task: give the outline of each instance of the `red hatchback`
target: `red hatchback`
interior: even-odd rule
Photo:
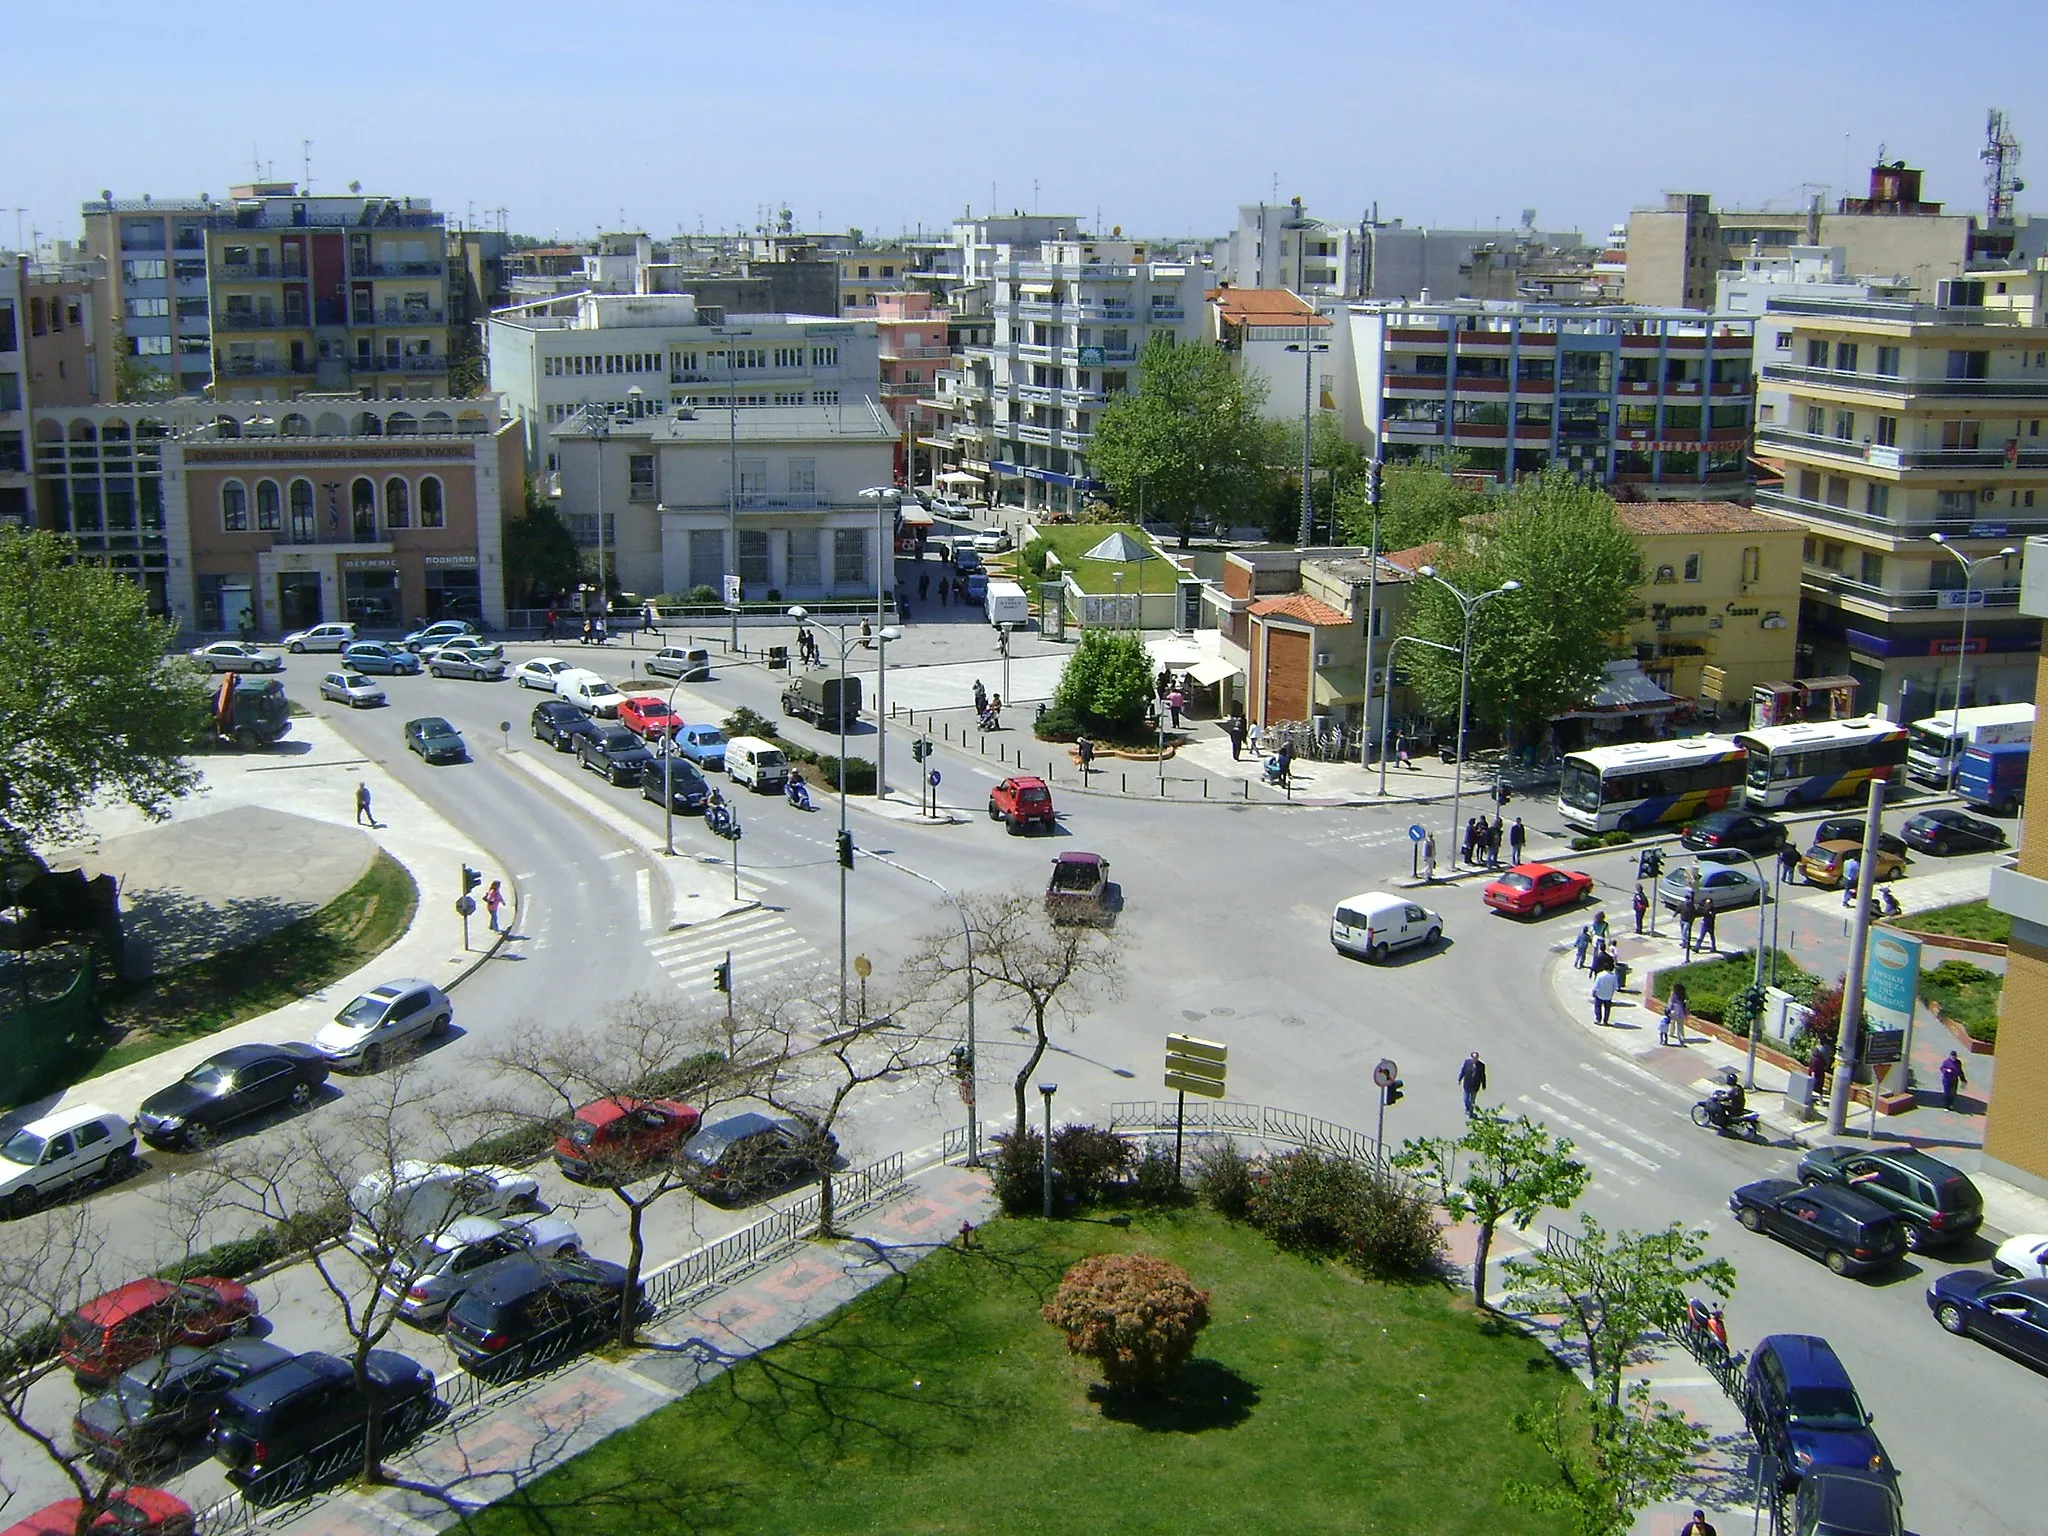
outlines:
[[[105,1507],[91,1523],[90,1530],[110,1536],[187,1536],[194,1528],[193,1512],[183,1500],[161,1489],[133,1486],[107,1497]],[[8,1527],[0,1536],[75,1536],[84,1506],[81,1500],[67,1499],[53,1504]]]
[[[639,1167],[672,1158],[697,1129],[701,1118],[697,1109],[672,1100],[612,1096],[579,1108],[555,1144],[554,1157],[565,1176],[578,1181],[613,1179],[636,1173]]]
[[[1513,868],[1486,886],[1483,895],[1484,903],[1497,911],[1536,918],[1579,902],[1590,896],[1594,882],[1590,875],[1582,871],[1570,871],[1539,863],[1524,863]]]
[[[989,819],[1003,821],[1012,834],[1037,825],[1050,832],[1056,829],[1055,814],[1050,789],[1039,777],[1019,775],[1005,778],[992,789],[989,800]]]
[[[630,696],[618,708],[618,719],[625,727],[644,739],[674,735],[685,722],[663,699],[653,696]]]
[[[175,1283],[156,1278],[135,1281],[90,1301],[61,1321],[61,1358],[82,1382],[104,1383],[128,1367],[176,1345],[208,1346],[244,1329],[259,1312],[258,1302],[247,1287],[230,1279],[203,1277]]]

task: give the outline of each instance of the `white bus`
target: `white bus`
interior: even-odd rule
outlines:
[[[1752,810],[1807,805],[1861,795],[1873,777],[1893,781],[1906,756],[1907,732],[1904,727],[1878,717],[1787,725],[1738,734],[1735,739],[1746,753],[1744,801]]]
[[[1690,820],[1706,812],[1723,808],[1737,798],[1744,778],[1744,751],[1733,739],[1709,736],[1594,748],[1565,757],[1557,808],[1567,824],[1587,831],[1638,830],[1662,822]]]
[[[1907,771],[1914,780],[1946,788],[1951,782],[1963,751],[1972,746],[2030,743],[2036,708],[2030,703],[1973,707],[1938,713],[1911,723],[1908,727]]]

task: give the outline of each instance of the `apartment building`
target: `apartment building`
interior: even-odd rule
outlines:
[[[1759,243],[1734,269],[1717,274],[1713,307],[1716,313],[1750,315],[1756,319],[1755,351],[1765,363],[1790,349],[1791,318],[1766,313],[1773,298],[1808,298],[1850,300],[1911,298],[1912,284],[1902,276],[1852,275],[1848,272],[1844,248],[1794,245],[1777,254],[1765,254]],[[1756,418],[1759,424],[1774,424],[1788,419],[1789,398],[1784,387],[1765,381],[1757,389]]]
[[[664,414],[674,406],[837,406],[877,397],[881,386],[876,321],[784,314],[727,315],[684,294],[616,295],[588,293],[500,310],[489,319],[487,350],[491,386],[503,394],[507,410],[522,423],[530,469],[559,469],[554,432],[593,404],[630,418]]]
[[[207,228],[215,212],[212,198],[116,200],[106,191],[99,201],[82,205],[85,255],[101,273],[91,312],[94,351],[102,361],[99,400],[113,400],[125,378],[136,382],[135,394],[153,393],[171,397],[200,395],[212,381],[213,366],[207,262]]]
[[[1866,685],[1858,699],[1896,719],[1915,719],[1955,703],[1963,614],[1969,614],[1965,705],[2032,699],[2040,625],[2016,613],[2021,561],[1997,556],[2024,535],[2048,530],[2048,310],[2043,306],[2048,264],[1944,281],[1930,301],[1773,298],[1765,318],[1787,323],[1763,366],[1764,382],[1787,391],[1789,419],[1759,425],[1757,451],[1782,465],[1782,484],[1758,493],[1758,507],[1788,515],[1806,527],[1800,674],[1848,673]],[[1968,579],[1957,553],[1980,563]]]
[[[1206,290],[1204,297],[1204,338],[1228,352],[1241,372],[1262,378],[1267,386],[1260,413],[1268,420],[1283,420],[1298,426],[1306,409],[1335,411],[1335,375],[1330,366],[1328,336],[1332,322],[1305,299],[1286,289],[1250,289],[1231,286]]]
[[[935,387],[937,377],[952,357],[949,312],[924,291],[879,292],[872,307],[846,310],[845,319],[874,322],[877,335],[880,403],[900,433],[895,465],[897,483],[914,484],[929,473],[929,450],[920,455],[917,448],[923,433],[936,422],[936,413],[920,403]]]
[[[1252,290],[1284,290],[1307,295],[1357,297],[1355,286],[1348,280],[1352,271],[1351,230],[1308,216],[1300,197],[1287,202],[1239,205],[1237,225],[1217,251],[1217,263],[1231,287]]]
[[[31,521],[31,481],[27,456],[29,418],[27,402],[28,357],[26,352],[28,264],[26,256],[0,251],[0,529],[27,526]]]

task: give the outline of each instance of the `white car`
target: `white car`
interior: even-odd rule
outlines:
[[[502,644],[471,635],[451,637],[422,646],[416,652],[423,662],[429,663],[437,656],[452,652],[475,653],[494,660],[504,660],[504,649]]]
[[[388,1172],[367,1174],[357,1182],[349,1197],[352,1218],[346,1241],[361,1251],[379,1252],[449,1228],[454,1221],[467,1216],[504,1216],[536,1209],[539,1186],[535,1177],[501,1166],[460,1167],[452,1164],[405,1160],[394,1163]]]
[[[317,625],[286,635],[282,643],[287,651],[296,654],[312,651],[340,651],[357,640],[356,627],[352,623],[332,622]]]
[[[989,527],[977,530],[972,536],[971,542],[974,549],[985,554],[998,553],[1009,550],[1012,546],[1011,536],[1007,529],[999,527]]]
[[[197,648],[188,653],[193,660],[217,673],[268,673],[281,671],[284,666],[283,658],[274,652],[264,651],[252,645],[237,641],[222,641]]]
[[[345,671],[325,673],[319,686],[320,695],[324,698],[352,707],[362,707],[387,704],[388,698],[382,688],[361,674]]]
[[[32,1122],[0,1131],[0,1210],[13,1217],[26,1216],[63,1189],[94,1179],[120,1177],[133,1165],[136,1143],[132,1128],[125,1118],[100,1106],[82,1103],[63,1108]]]
[[[449,1306],[468,1290],[471,1274],[495,1260],[530,1251],[545,1257],[570,1256],[581,1251],[581,1238],[575,1226],[561,1215],[550,1211],[502,1219],[470,1215],[452,1220],[443,1229],[420,1238],[396,1260],[381,1285],[386,1294],[396,1299],[399,1316],[422,1327],[443,1316]]]
[[[556,694],[596,717],[615,718],[626,697],[621,692],[595,673],[573,668],[557,677]]]
[[[428,673],[437,678],[462,677],[478,680],[500,681],[506,674],[504,661],[481,650],[475,650],[463,645],[449,644],[425,654]]]
[[[313,1046],[336,1067],[374,1072],[388,1059],[445,1033],[452,1023],[453,1004],[439,987],[419,979],[402,979],[380,985],[354,999],[314,1035]]]
[[[1990,1267],[1997,1273],[2008,1278],[2035,1279],[2048,1279],[2048,1235],[2024,1234],[2009,1238],[1997,1248]]]
[[[529,659],[518,664],[512,671],[512,678],[522,687],[553,693],[562,674],[575,670],[570,663],[559,658],[543,656]]]
[[[1440,940],[1444,929],[1441,915],[1402,896],[1368,890],[1339,901],[1332,914],[1330,936],[1333,947],[1342,953],[1383,964],[1394,950],[1415,946],[1434,948]]]

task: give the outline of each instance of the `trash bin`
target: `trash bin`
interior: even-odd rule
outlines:
[[[1629,973],[1630,967],[1627,962],[1616,961],[1614,968],[1617,979],[1617,991],[1627,990],[1629,982]]]
[[[767,648],[767,665],[770,670],[786,670],[788,666],[788,647],[780,645],[775,645]]]

